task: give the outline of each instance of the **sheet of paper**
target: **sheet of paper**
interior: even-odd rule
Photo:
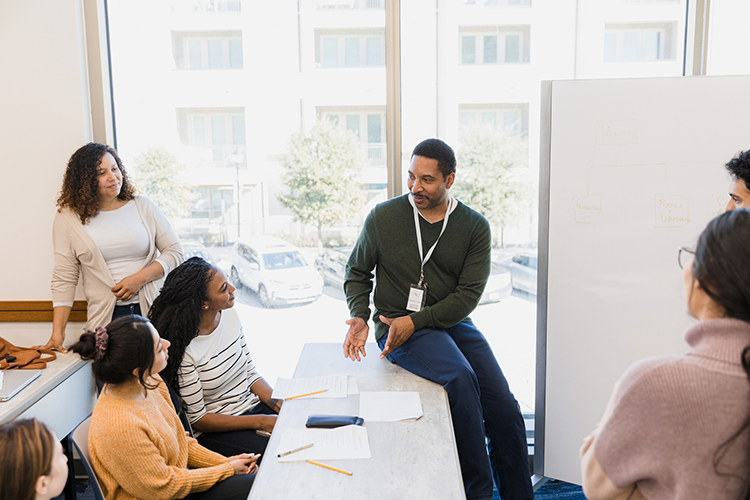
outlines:
[[[305,398],[345,398],[347,395],[348,383],[346,374],[328,375],[327,376],[289,379],[278,378],[274,387],[272,397],[278,399],[284,399],[296,396],[313,393],[327,389],[326,392],[305,396]]]
[[[361,426],[351,425],[332,429],[293,429],[285,431],[282,436],[275,455],[299,448],[313,442],[313,447],[279,458],[279,462],[294,462],[308,460],[366,459],[371,457],[367,429]]]
[[[379,421],[392,422],[396,421],[415,420],[419,419],[423,414],[419,392],[360,392],[360,405],[359,416],[363,418],[366,422]]]
[[[355,395],[359,393],[358,385],[355,377],[348,377],[348,383],[347,394],[350,395]]]

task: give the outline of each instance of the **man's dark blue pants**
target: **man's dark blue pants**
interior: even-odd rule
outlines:
[[[387,359],[415,374],[442,385],[448,394],[457,446],[467,500],[486,500],[492,498],[493,476],[503,500],[528,500],[534,498],[530,478],[525,427],[519,406],[485,337],[471,322],[463,322],[447,329],[423,329],[415,332],[407,342],[391,352]],[[382,351],[387,339],[385,335],[377,341]]]

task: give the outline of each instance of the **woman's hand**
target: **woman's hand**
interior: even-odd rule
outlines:
[[[124,301],[130,300],[143,286],[146,282],[141,279],[137,273],[124,278],[114,286],[111,290],[118,299]]]
[[[241,474],[256,473],[258,468],[256,463],[261,454],[248,454],[246,453],[230,457],[229,460],[234,470],[235,475]]]
[[[50,349],[54,351],[57,351],[61,353],[67,353],[67,350],[63,347],[63,343],[64,339],[53,335],[45,345],[36,345],[31,348],[38,349]]]

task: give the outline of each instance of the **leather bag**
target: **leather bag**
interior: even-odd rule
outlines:
[[[17,347],[8,341],[0,337],[0,370],[19,369],[45,369],[48,363],[56,359],[56,353],[49,349]]]

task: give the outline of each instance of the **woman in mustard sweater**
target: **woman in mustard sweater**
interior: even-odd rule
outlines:
[[[93,375],[105,384],[93,412],[89,438],[89,450],[93,467],[107,500],[151,499],[156,500],[182,499],[190,494],[192,500],[246,499],[253,483],[258,455],[242,454],[228,458],[208,450],[186,434],[171,402],[168,391],[158,374],[167,364],[169,342],[161,338],[149,321],[139,316],[126,316],[111,322],[106,328],[98,327],[95,333],[86,332],[71,349],[87,360],[92,360]]]

